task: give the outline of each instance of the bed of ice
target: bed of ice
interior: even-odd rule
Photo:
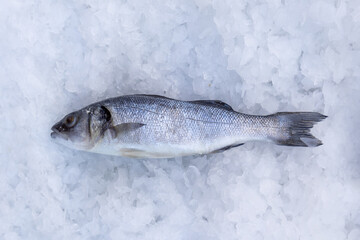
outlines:
[[[360,6],[359,0],[266,0],[255,1],[247,0],[180,0],[56,1],[35,0],[31,1],[1,1],[0,16],[0,131],[0,240],[21,239],[213,239],[274,239],[359,240],[360,236]],[[71,150],[53,143],[50,137],[50,127],[65,114],[101,99],[133,93],[157,94],[185,100],[206,99],[218,99],[228,103],[239,111],[255,114],[267,114],[279,111],[317,111],[330,116],[313,129],[313,133],[323,141],[324,145],[317,148],[293,148],[264,143],[248,143],[220,154],[172,159],[131,159],[99,155]]]

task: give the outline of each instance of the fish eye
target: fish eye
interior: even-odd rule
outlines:
[[[74,115],[71,115],[67,117],[65,121],[65,125],[68,127],[72,127],[74,126],[76,121],[75,121],[76,119]]]

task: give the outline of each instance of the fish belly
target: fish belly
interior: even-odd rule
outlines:
[[[204,141],[181,142],[177,143],[163,142],[141,143],[124,143],[114,142],[110,143],[105,141],[95,146],[91,151],[93,152],[110,155],[118,156],[122,156],[136,158],[169,158],[182,156],[197,155],[201,155],[211,153],[226,146],[242,143],[238,137],[232,136],[227,136]]]

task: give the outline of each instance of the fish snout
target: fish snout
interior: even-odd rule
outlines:
[[[64,134],[62,132],[66,131],[67,129],[62,122],[60,122],[56,123],[53,127],[52,125],[51,131],[52,129],[51,136],[52,138],[56,138],[58,136],[64,136]]]

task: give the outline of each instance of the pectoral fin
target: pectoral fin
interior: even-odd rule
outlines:
[[[121,134],[127,133],[131,131],[133,131],[142,127],[147,124],[137,123],[124,123],[109,127],[109,130],[113,139],[118,137]]]

